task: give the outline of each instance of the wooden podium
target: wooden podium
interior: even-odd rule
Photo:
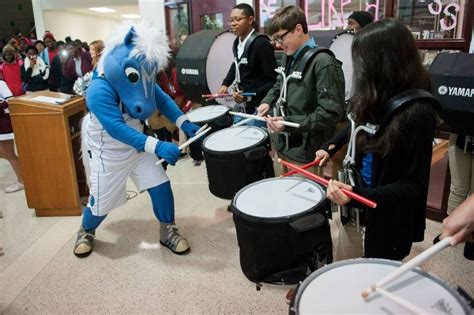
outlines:
[[[65,216],[82,215],[80,197],[88,194],[84,170],[79,155],[81,143],[80,134],[81,119],[86,113],[84,98],[48,91],[41,91],[10,99],[9,106],[25,189],[28,206],[36,209],[36,216]]]

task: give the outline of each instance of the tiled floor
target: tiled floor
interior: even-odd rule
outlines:
[[[122,207],[112,212],[97,231],[96,251],[87,259],[77,259],[72,252],[75,235],[80,223],[80,217],[35,217],[34,210],[27,207],[24,191],[6,195],[3,191],[13,180],[13,173],[6,160],[0,160],[0,209],[5,215],[0,221],[0,243],[4,248],[4,255],[0,257],[0,313],[11,314],[22,314],[53,313],[58,314],[81,313],[224,313],[285,314],[288,310],[285,300],[286,288],[265,285],[261,291],[257,292],[254,285],[246,279],[241,270],[234,226],[231,215],[226,209],[229,202],[214,197],[208,191],[205,165],[194,167],[189,159],[184,159],[168,170],[175,194],[177,223],[190,242],[193,251],[187,256],[177,256],[160,246],[158,240],[158,224],[152,213],[150,202],[147,194],[138,195]],[[462,247],[448,249],[431,259],[422,267],[453,285],[460,285],[472,295],[474,294],[474,263],[463,258]],[[429,221],[425,242],[416,244],[412,251],[412,256],[429,247],[432,239],[440,229],[440,223]],[[133,192],[136,188],[130,183],[128,189]]]

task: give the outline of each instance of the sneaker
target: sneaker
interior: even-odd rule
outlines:
[[[181,255],[189,252],[190,248],[188,243],[186,239],[179,234],[177,226],[173,223],[169,224],[164,223],[160,223],[160,243],[165,246],[169,248],[173,253]]]
[[[193,160],[193,165],[196,166],[200,166],[202,162],[202,161],[197,160]]]
[[[74,253],[77,257],[82,258],[86,257],[90,255],[93,249],[93,243],[95,236],[95,230],[94,230],[87,232],[84,229],[81,224],[81,228],[78,232],[76,242],[74,248]]]
[[[7,193],[11,193],[25,189],[24,188],[24,184],[17,182],[16,183],[6,188],[5,191]]]

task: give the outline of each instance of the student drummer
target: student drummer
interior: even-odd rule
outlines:
[[[275,148],[278,156],[284,160],[300,165],[308,163],[314,160],[314,149],[320,148],[322,144],[334,135],[337,122],[341,120],[344,110],[344,94],[345,84],[341,64],[330,52],[319,52],[306,63],[301,79],[292,79],[288,81],[287,86],[286,100],[281,102],[280,92],[284,88],[282,82],[283,74],[279,75],[275,84],[267,94],[258,108],[258,114],[264,116],[270,114],[274,117],[266,116],[267,126],[271,131],[279,133]],[[286,75],[290,75],[304,62],[307,52],[317,46],[313,38],[309,37],[305,13],[297,6],[287,6],[277,11],[270,21],[268,31],[277,47],[284,50],[284,54],[281,65]],[[282,174],[288,170],[275,161],[274,165],[276,177]],[[299,128],[288,127],[282,124],[283,120],[300,124]],[[316,172],[314,167],[311,171]]]
[[[228,89],[232,86],[233,95],[235,102],[245,109],[245,113],[254,114],[258,105],[276,81],[276,74],[275,70],[277,66],[273,48],[267,36],[255,32],[254,25],[255,16],[253,8],[249,4],[242,3],[235,6],[231,11],[229,23],[232,31],[237,37],[234,42],[233,47],[233,51],[235,60],[240,63],[239,67],[236,72],[236,67],[235,63],[232,64],[218,92],[220,94],[227,93]],[[257,93],[254,97],[243,96],[238,92]],[[236,82],[237,74],[240,74],[240,82]],[[246,57],[247,63],[241,61]]]

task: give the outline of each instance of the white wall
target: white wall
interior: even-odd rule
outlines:
[[[90,42],[98,39],[107,40],[109,35],[120,21],[118,20],[94,16],[92,15],[86,15],[60,10],[44,10],[43,13],[45,30],[51,31],[57,40],[64,40],[65,36],[69,36],[73,39],[80,39],[83,41]]]

